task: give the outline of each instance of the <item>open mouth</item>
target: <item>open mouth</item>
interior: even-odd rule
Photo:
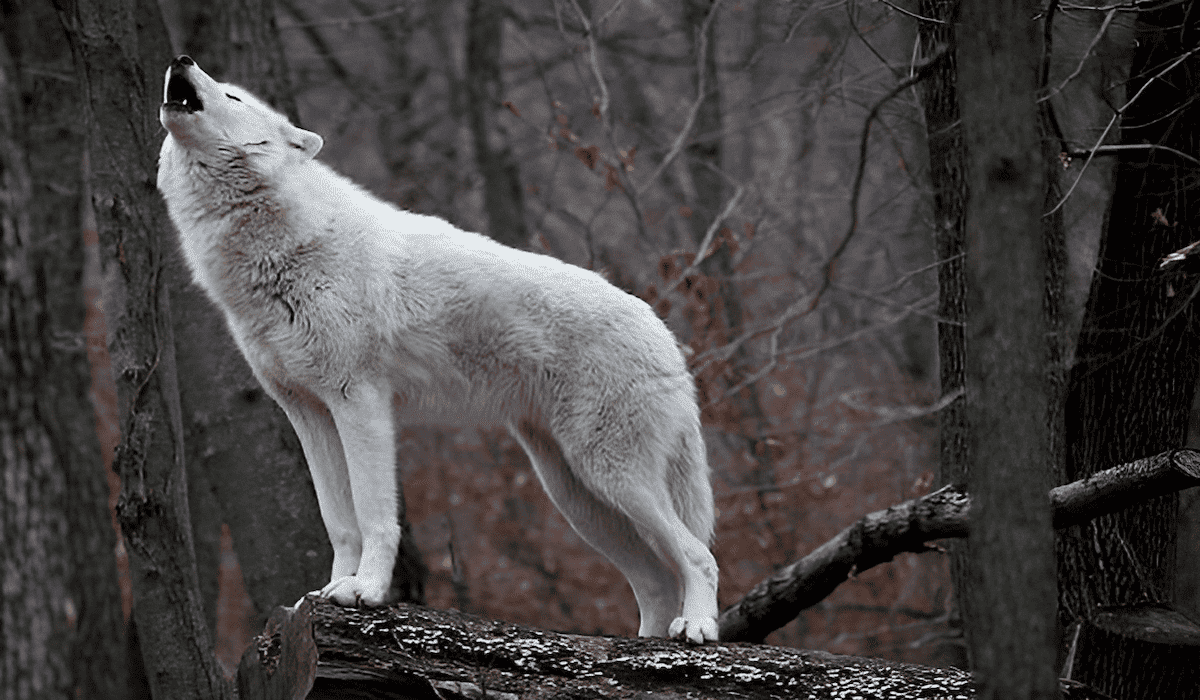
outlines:
[[[173,71],[167,83],[164,106],[166,109],[191,113],[203,110],[203,105],[193,85],[182,72],[177,73]]]

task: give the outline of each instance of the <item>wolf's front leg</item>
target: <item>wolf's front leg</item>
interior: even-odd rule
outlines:
[[[362,540],[351,495],[351,485],[344,452],[332,415],[324,402],[306,389],[272,386],[269,392],[285,411],[300,441],[313,481],[322,517],[334,552],[331,581],[352,575],[358,570],[362,549]]]
[[[363,382],[351,385],[342,393],[328,402],[344,450],[354,512],[362,539],[361,557],[356,573],[333,579],[320,593],[342,605],[385,605],[400,540],[394,430],[390,388]]]

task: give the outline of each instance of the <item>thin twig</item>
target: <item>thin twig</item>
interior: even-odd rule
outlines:
[[[921,21],[938,24],[948,24],[945,20],[927,17],[923,16],[911,11],[905,9],[887,0],[877,0],[880,2],[902,14]]]
[[[570,0],[583,27],[585,36],[589,45],[589,63],[600,92],[599,112],[602,122],[607,123],[610,97],[606,83],[604,79],[599,65],[598,53],[595,36],[592,25],[583,11],[577,0]]]
[[[1117,11],[1116,9],[1112,9],[1107,14],[1099,30],[1085,51],[1074,71],[1062,81],[1060,84],[1047,94],[1039,98],[1036,102],[1040,103],[1050,99],[1061,92],[1069,82],[1078,76],[1082,71],[1086,62],[1091,55],[1096,46],[1106,32]]]
[[[674,291],[690,274],[694,273],[702,261],[711,255],[712,242],[716,233],[725,219],[729,216],[739,203],[744,193],[745,189],[742,185],[738,185],[736,191],[719,214],[711,222],[701,243],[695,258],[692,262],[679,276],[672,285],[665,290],[664,294]]]
[[[858,207],[866,165],[871,125],[885,104],[900,93],[924,79],[935,65],[949,52],[943,48],[917,69],[911,76],[900,82],[874,104],[865,119],[859,146],[859,158],[850,197],[850,221],[845,234],[825,265],[822,285],[814,296],[809,310],[815,306],[831,283],[834,268],[838,259],[845,250],[857,229],[859,221]]]
[[[1092,148],[1079,173],[1068,190],[1051,210],[1043,214],[1043,218],[1053,215],[1062,207],[1078,185],[1087,169],[1107,135],[1120,117],[1142,94],[1151,84],[1173,69],[1195,53],[1200,50],[1200,45],[1183,54],[1148,80],[1139,89],[1124,105],[1117,109]]]
[[[662,173],[678,155],[681,151],[687,137],[690,133],[707,94],[705,63],[708,48],[707,43],[708,30],[723,0],[715,0],[701,26],[697,47],[697,66],[698,74],[696,98],[689,111],[683,127],[675,139],[669,151],[651,175],[641,186],[635,189],[639,197],[660,177]]]
[[[1068,151],[1066,155],[1072,158],[1082,157],[1094,154],[1095,156],[1113,155],[1121,151],[1148,150],[1162,150],[1173,154],[1196,165],[1200,165],[1200,159],[1174,148],[1155,144],[1112,144],[1089,150]]]
[[[732,395],[773,371],[778,362],[779,348],[779,339],[788,323],[812,312],[832,284],[834,268],[838,259],[847,247],[858,226],[858,205],[865,169],[871,124],[877,117],[881,107],[894,97],[926,77],[934,66],[949,52],[943,48],[917,69],[915,73],[899,83],[873,105],[865,120],[860,143],[859,160],[851,195],[851,211],[850,222],[846,232],[824,266],[821,284],[813,294],[796,300],[768,327],[745,332],[722,349],[734,348],[750,339],[770,330],[769,349],[770,359],[766,366],[750,375],[726,392],[726,396]],[[723,354],[728,360],[728,354],[708,351],[703,355],[712,357],[703,366],[695,370],[697,374]]]
[[[609,17],[619,10],[623,4],[624,0],[616,0],[609,10],[597,20],[596,25],[597,27],[601,27],[605,24]]]

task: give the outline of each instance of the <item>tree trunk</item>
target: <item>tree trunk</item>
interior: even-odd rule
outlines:
[[[1100,468],[1185,444],[1189,413],[1196,390],[1200,336],[1195,299],[1200,278],[1185,265],[1166,275],[1157,270],[1162,257],[1200,238],[1200,198],[1187,181],[1194,176],[1194,166],[1165,150],[1122,150],[1118,158],[1115,187],[1070,383],[1066,410],[1067,478],[1078,479]],[[1174,569],[1177,498],[1171,495],[1066,532],[1060,543],[1060,620],[1064,625],[1092,618],[1100,605],[1171,605]],[[1200,118],[1200,58],[1192,54],[1200,38],[1199,5],[1186,1],[1139,13],[1135,29],[1137,40],[1121,129],[1123,145],[1157,144],[1185,153],[1197,153]],[[1074,664],[1078,673],[1102,660],[1076,657]],[[1120,687],[1120,679],[1111,673],[1099,689]]]
[[[1173,610],[1152,606],[1136,606],[1131,608],[1100,609],[1088,620],[1081,622],[1073,641],[1067,672],[1073,680],[1104,690],[1118,698],[1192,698],[1200,688],[1200,632],[1195,623]]]
[[[5,350],[0,366],[4,398],[0,408],[0,459],[4,486],[0,493],[0,577],[5,581],[0,606],[0,683],[6,698],[124,698],[125,681],[120,600],[113,552],[115,537],[107,505],[108,490],[95,433],[95,419],[86,393],[89,373],[81,335],[85,315],[81,284],[82,228],[79,213],[81,130],[77,129],[76,99],[56,84],[44,66],[69,64],[70,57],[51,7],[6,7],[0,11],[0,181],[0,326]],[[33,138],[28,130],[33,123],[57,138]]]
[[[1050,474],[1045,364],[1047,347],[1043,309],[1045,273],[1042,237],[1043,167],[1035,99],[1038,82],[1038,40],[1029,19],[1036,9],[1030,2],[973,2],[962,5],[958,54],[963,126],[970,194],[966,211],[968,304],[967,347],[967,386],[971,465],[968,481],[978,508],[968,543],[969,561],[966,584],[968,640],[982,698],[1056,698],[1054,603],[1054,551],[1048,490]]]
[[[203,615],[190,525],[170,302],[164,272],[170,225],[162,201],[154,190],[157,143],[158,70],[147,74],[142,66],[170,52],[157,6],[147,0],[81,0],[74,4],[59,0],[60,17],[69,29],[89,125],[93,192],[106,284],[104,301],[121,414],[122,437],[114,462],[123,485],[117,512],[129,551],[134,590],[134,614],[151,689],[155,697],[186,698],[228,697],[230,691],[213,654],[213,641]]]
[[[499,115],[503,99],[503,85],[500,66],[503,31],[504,8],[500,0],[471,0],[468,8],[465,82],[469,123],[472,132],[476,163],[482,176],[489,236],[502,243],[517,248],[526,248],[529,235],[524,217],[523,194],[518,167],[499,124]]]
[[[921,0],[920,14],[942,22],[918,22],[923,57],[928,61],[944,50],[944,56],[921,86],[922,103],[926,124],[930,164],[930,179],[933,190],[934,250],[938,266],[937,334],[940,393],[943,398],[959,394],[938,413],[939,431],[936,485],[965,486],[970,461],[966,407],[966,284],[964,270],[965,219],[968,190],[958,92],[958,67],[954,24],[959,3],[951,0]],[[954,592],[950,624],[961,631],[964,601],[962,595],[966,561],[965,542],[949,544],[951,578]],[[965,668],[970,663],[964,650],[956,664]]]
[[[1193,287],[1200,279],[1183,268],[1169,276],[1156,273],[1161,258],[1200,237],[1200,198],[1178,181],[1193,167],[1159,150],[1121,151],[1105,236],[1072,374],[1068,410],[1068,478],[1086,477],[1097,465],[1113,464],[1185,444],[1191,400],[1195,393],[1200,335]],[[1067,540],[1064,551],[1062,613],[1069,619],[1086,618],[1096,606],[1130,603],[1170,603],[1176,503],[1174,496],[1095,524]],[[1193,98],[1200,90],[1200,59],[1193,57],[1156,79],[1152,77],[1194,45],[1200,35],[1200,20],[1190,13],[1192,2],[1140,13],[1137,28],[1138,41],[1128,93],[1131,98],[1146,87],[1123,114],[1122,141],[1128,144],[1160,144],[1188,153],[1196,152],[1200,107]]]

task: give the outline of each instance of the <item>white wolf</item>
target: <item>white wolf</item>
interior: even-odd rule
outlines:
[[[671,333],[647,305],[593,273],[546,256],[512,249],[433,217],[402,211],[370,195],[313,158],[324,143],[237,86],[218,83],[182,55],[167,70],[160,120],[169,133],[161,150],[157,180],[195,280],[223,312],[233,336],[261,385],[284,409],[300,439],[334,551],[331,579],[319,594],[343,605],[385,605],[399,542],[395,424],[504,425],[524,448],[545,490],[579,535],[616,565],[630,582],[640,609],[639,635],[681,637],[695,643],[717,639],[717,565],[707,546],[713,531],[713,497],[692,379]]]

